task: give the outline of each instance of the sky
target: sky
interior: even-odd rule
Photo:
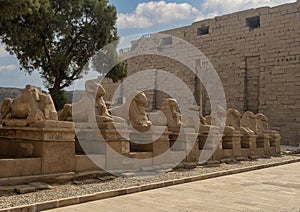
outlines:
[[[127,41],[131,39],[136,39],[143,34],[154,33],[164,30],[189,25],[196,21],[243,10],[265,6],[274,6],[286,3],[294,2],[297,0],[165,0],[161,1],[129,0],[109,0],[110,4],[115,5],[118,13],[117,26],[119,35],[123,38],[122,40]],[[5,50],[5,46],[0,43],[0,87],[16,87],[23,88],[27,84],[32,84],[44,88],[42,81],[36,71],[29,75],[19,69],[18,61],[14,55],[9,55]],[[73,89],[79,87],[76,82],[68,89]],[[84,78],[94,78],[95,74],[91,73]]]

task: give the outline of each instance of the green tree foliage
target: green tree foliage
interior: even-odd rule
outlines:
[[[0,6],[1,4],[0,11],[0,15],[1,13],[0,20],[0,24],[3,24],[3,22],[8,20],[16,18],[20,16],[25,15],[31,14],[34,12],[38,11],[41,5],[40,4],[39,0],[24,0],[16,1],[0,0]]]
[[[17,1],[7,0],[0,0],[1,10],[5,17],[0,19],[0,38],[6,45],[8,51],[12,54],[16,55],[22,68],[28,73],[38,70],[46,87],[49,89],[50,93],[53,97],[59,95],[59,91],[71,85],[74,80],[81,78],[86,71],[84,67],[91,57],[102,48],[109,43],[118,40],[117,31],[115,27],[117,16],[115,6],[109,5],[108,0],[24,0]],[[119,64],[107,76],[116,81],[127,75],[126,64]],[[53,98],[57,106],[56,98]]]
[[[117,52],[117,46],[118,42],[113,42],[104,48],[99,51],[93,56],[92,61],[91,61],[93,66],[96,70],[97,71],[102,74],[105,74],[105,77],[112,79],[113,82],[116,82],[123,78],[127,76],[127,63],[125,62],[121,62]]]

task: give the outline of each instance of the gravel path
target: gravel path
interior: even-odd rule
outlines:
[[[53,185],[53,188],[49,190],[44,190],[26,194],[8,194],[0,197],[0,209],[1,209],[23,205],[35,204],[34,203],[66,198],[74,196],[78,196],[96,193],[98,192],[117,189],[148,184],[158,182],[176,179],[193,176],[201,175],[214,172],[246,167],[265,164],[285,161],[298,158],[300,156],[284,155],[281,157],[273,157],[269,159],[259,159],[252,161],[242,161],[235,164],[222,164],[218,167],[208,167],[200,166],[194,169],[190,170],[181,170],[164,173],[152,177],[140,178],[136,179],[124,178],[119,177],[109,181],[103,182],[99,181],[91,184],[76,185],[72,183],[63,185]]]

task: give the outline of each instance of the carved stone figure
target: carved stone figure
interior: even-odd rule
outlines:
[[[240,126],[241,118],[241,114],[238,110],[234,109],[228,109],[227,113],[227,117],[225,125],[227,126],[231,126],[232,127],[236,130],[241,132],[242,133],[251,134],[255,133],[253,131]]]
[[[261,133],[274,134],[279,134],[279,132],[278,131],[270,130],[269,131],[268,124],[268,118],[263,114],[262,113],[258,113],[256,116],[257,131]]]
[[[13,102],[13,99],[9,98],[6,98],[6,100],[5,98],[1,107],[1,118],[4,119],[9,119],[11,115],[10,112],[10,107]]]
[[[58,118],[56,110],[54,104],[50,95],[48,94],[43,94],[40,88],[30,85],[26,85],[26,86],[21,95],[13,100],[9,98],[5,99],[1,107],[1,115],[2,119],[25,119],[37,121],[52,120],[57,120]]]
[[[243,114],[242,120],[241,118],[240,126],[246,129],[247,131],[257,133],[257,131],[256,116],[253,112],[247,111]]]
[[[40,89],[39,91],[40,93],[40,107],[42,110],[46,120],[58,120],[58,116],[54,103],[50,94],[43,94]]]
[[[181,117],[178,111],[178,104],[176,100],[172,98],[167,98],[164,102],[160,109],[164,114],[166,117],[168,129],[173,132],[179,132],[180,130],[181,125],[182,127]]]
[[[90,80],[85,82],[85,93],[81,100],[75,103],[71,104],[66,104],[64,107],[60,116],[60,121],[73,121],[73,119],[80,122],[91,122],[92,120],[96,120],[102,122],[111,122],[113,121],[112,117],[109,113],[104,100],[103,97],[105,94],[104,88],[93,80]],[[91,107],[95,109],[91,111]]]
[[[150,128],[152,123],[149,119],[149,117],[147,113],[146,112],[145,107],[147,106],[148,102],[146,95],[145,96],[144,92],[140,92],[142,93],[138,93],[132,100],[129,107],[129,117],[131,125],[136,129],[143,132],[146,131],[148,131]]]
[[[236,131],[234,127],[226,124],[227,117],[227,113],[225,109],[223,107],[219,106],[216,109],[216,114],[214,118],[212,115],[210,115],[206,116],[204,120],[203,120],[206,124],[210,126],[210,125],[214,124],[215,126],[224,128],[223,131],[224,134],[230,134],[235,132]],[[205,125],[204,126],[205,128]]]

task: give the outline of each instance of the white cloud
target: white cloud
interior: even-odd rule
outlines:
[[[176,25],[192,23],[193,21],[198,20],[202,17],[201,11],[191,5],[187,3],[183,3],[179,4],[175,3],[166,3],[165,1],[161,1],[157,2],[152,1],[145,3],[140,3],[137,7],[133,13],[125,14],[118,14],[118,19],[117,24],[118,28],[123,29],[142,29],[154,27],[167,26],[171,27]]]
[[[9,64],[11,65],[0,66],[0,71],[13,71],[17,69],[17,66],[13,64]]]
[[[1,45],[0,43],[0,58],[5,57],[10,55],[5,49],[5,45]]]
[[[297,0],[205,0],[202,5],[202,12],[205,12],[205,14],[212,13],[220,15],[239,11],[247,9],[256,8],[264,6],[276,6],[282,4],[295,2]]]

